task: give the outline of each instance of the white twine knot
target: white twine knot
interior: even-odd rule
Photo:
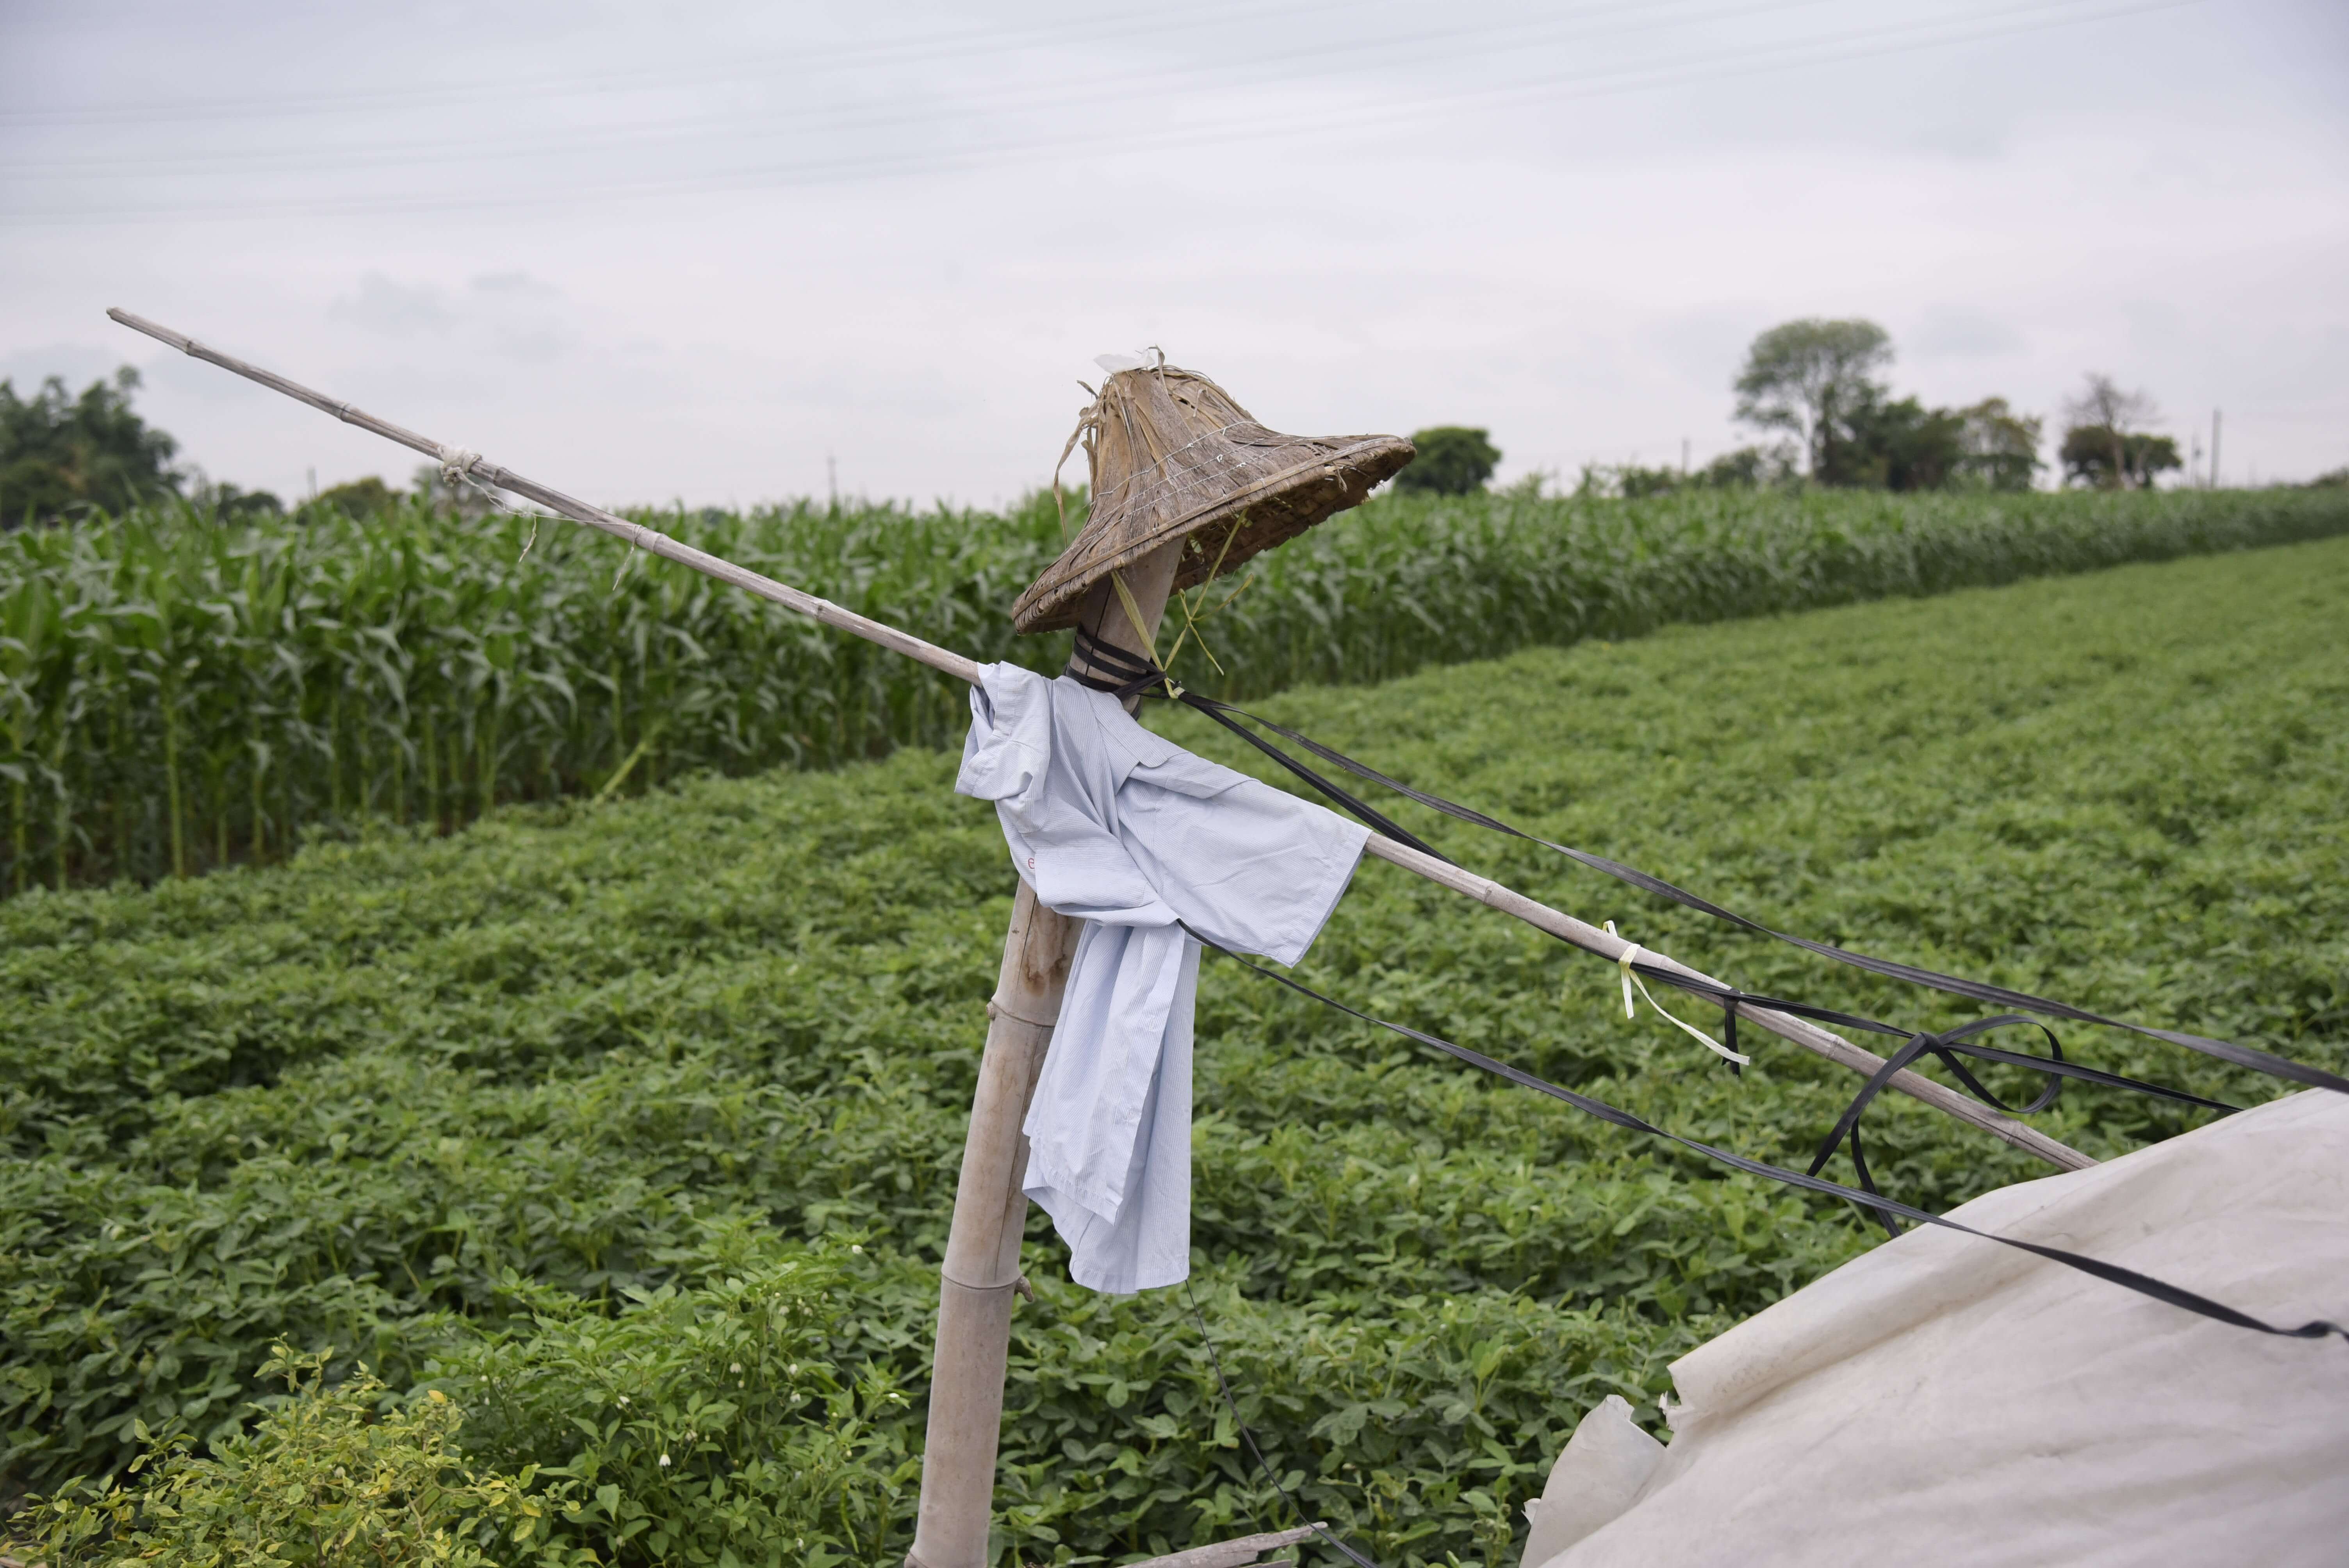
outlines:
[[[1647,952],[1637,944],[1628,943],[1617,959],[1627,1020],[1637,1018],[1633,995],[1635,987],[1657,1014],[1721,1057],[1744,1067],[1752,1061],[1750,1056],[1732,1051],[1702,1031],[1663,1008],[1648,990],[1644,979],[1634,972],[1633,965]],[[1609,934],[1620,936],[1613,921],[1605,922],[1604,928]]]
[[[528,557],[538,535],[538,525],[544,514],[534,510],[527,511],[510,504],[497,490],[475,478],[471,471],[473,465],[481,461],[483,454],[463,448],[435,447],[440,461],[440,476],[453,492],[460,484],[477,491],[493,507],[512,516],[530,520],[531,531],[517,558],[517,562]]]
[[[616,593],[636,552],[648,550],[647,539],[660,537],[656,531],[642,524],[631,523],[634,531],[630,537],[630,549],[625,552],[616,571],[610,592]]]
[[[471,471],[472,465],[481,459],[481,454],[466,449],[441,447],[437,449],[440,461],[440,473],[442,480],[452,487],[460,483],[471,483]]]

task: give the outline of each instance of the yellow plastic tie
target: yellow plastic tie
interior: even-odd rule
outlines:
[[[1159,665],[1154,646],[1154,638],[1146,625],[1138,603],[1119,573],[1112,571],[1108,576],[1130,623],[1143,645],[1143,650],[1154,665]],[[1170,698],[1180,698],[1184,689],[1168,676],[1163,682]]]
[[[1740,1066],[1751,1064],[1751,1057],[1733,1051],[1661,1006],[1647,988],[1643,977],[1636,974],[1632,965],[1645,951],[1638,944],[1628,944],[1617,959],[1627,1020],[1636,1018],[1634,986],[1656,1013],[1718,1056]],[[1605,922],[1604,928],[1609,934],[1619,936],[1614,922]]]

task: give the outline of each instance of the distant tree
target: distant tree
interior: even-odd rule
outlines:
[[[2065,411],[2069,423],[2059,452],[2068,478],[2110,489],[2151,484],[2153,473],[2180,466],[2175,441],[2161,438],[2132,444],[2131,438],[2161,418],[2151,397],[2143,391],[2124,391],[2108,374],[2089,373],[2083,393],[2066,401]],[[2167,460],[2158,460],[2166,448]]]
[[[1913,396],[1894,400],[1874,387],[1862,387],[1845,418],[1847,438],[1829,449],[1826,467],[1815,475],[1823,482],[1839,486],[1909,491],[1946,488],[1955,474],[1963,454],[1964,419],[1950,409],[1928,407]]]
[[[1666,466],[1645,468],[1635,463],[1624,465],[1616,470],[1616,490],[1624,499],[1639,499],[1674,492],[1688,481],[1688,477],[1676,469]]]
[[[2344,466],[2321,474],[2307,482],[2303,489],[2349,489],[2349,466]]]
[[[279,498],[269,490],[246,490],[228,481],[197,483],[189,488],[188,498],[196,507],[220,521],[228,521],[260,515],[280,515],[285,510]]]
[[[1784,482],[1794,477],[1794,457],[1790,446],[1763,447],[1754,444],[1719,454],[1703,467],[1686,471],[1666,464],[1649,468],[1635,462],[1613,465],[1586,462],[1582,467],[1574,492],[1578,497],[1636,500],[1696,489],[1741,489]]]
[[[2116,436],[2108,427],[2075,426],[2067,430],[2059,452],[2067,478],[2088,487],[2110,489],[2152,487],[2158,474],[2182,469],[2183,461],[2175,438],[2138,431]]]
[[[1718,455],[1692,476],[1691,483],[1714,489],[1749,488],[1792,478],[1794,460],[1791,449],[1783,446],[1772,449],[1751,444]]]
[[[177,491],[182,477],[170,465],[178,445],[167,433],[149,428],[130,408],[129,395],[140,383],[137,370],[124,366],[112,378],[95,381],[77,397],[69,397],[61,377],[48,377],[32,398],[19,398],[9,380],[0,380],[0,523],[53,519],[75,508],[92,506],[115,511]]]
[[[1889,337],[1878,325],[1861,319],[1805,318],[1775,327],[1756,337],[1734,385],[1739,419],[1762,428],[1787,430],[1795,437],[1811,480],[1826,485],[1907,491],[1968,486],[2005,490],[2027,490],[2038,467],[2039,420],[2016,415],[2003,398],[1993,397],[1962,409],[1927,407],[1916,397],[1895,397],[1875,373],[1893,358]],[[1757,483],[1770,464],[1770,455],[1757,448],[1718,458],[1707,483]]]
[[[400,504],[405,498],[402,492],[390,487],[379,477],[370,475],[359,480],[338,484],[318,493],[313,504],[334,508],[355,519],[364,520]]]
[[[1839,466],[1838,446],[1849,438],[1849,418],[1884,392],[1871,375],[1893,357],[1889,335],[1877,324],[1860,319],[1805,318],[1780,325],[1760,335],[1750,347],[1746,362],[1734,382],[1737,418],[1758,428],[1787,429],[1799,440],[1811,475],[1828,483]]]
[[[1671,493],[1692,480],[1676,469],[1663,466],[1650,468],[1634,463],[1613,465],[1587,462],[1581,467],[1574,493],[1579,498],[1639,499]]]
[[[1411,438],[1417,456],[1396,475],[1395,483],[1399,490],[1449,495],[1465,494],[1482,489],[1493,473],[1503,454],[1490,443],[1488,429],[1475,428],[1439,427],[1419,430]]]
[[[2014,414],[2005,398],[1992,396],[1975,405],[1955,411],[1963,423],[1956,475],[1961,482],[1993,490],[2020,491],[2031,490],[2038,469],[2045,465],[2037,454],[2043,433],[2043,423],[2039,418]]]
[[[1693,482],[1712,488],[1736,488],[1755,486],[1760,483],[1764,468],[1764,454],[1761,447],[1749,445],[1716,456],[1693,476]]]

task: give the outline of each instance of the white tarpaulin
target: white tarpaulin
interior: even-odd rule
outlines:
[[[2349,1562],[2349,1342],[2273,1336],[2216,1322],[1997,1243],[1921,1226],[1840,1268],[1674,1363],[1670,1445],[1647,1438],[1618,1398],[1586,1416],[1530,1513],[1526,1568],[1698,1568],[1776,1564],[2260,1564],[2263,1568],[2339,1568]],[[2287,1328],[2318,1319],[2349,1324],[2349,1095],[2305,1090],[2093,1169],[2001,1189],[1951,1212],[1970,1226],[2116,1263]]]

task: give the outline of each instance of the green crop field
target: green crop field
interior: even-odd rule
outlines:
[[[278,1339],[381,1377],[294,1398],[212,1470],[171,1460],[188,1519],[295,1507],[365,1452],[412,1468],[461,1451],[473,1475],[442,1510],[495,1525],[491,1561],[727,1563],[893,1562],[906,1545],[936,1271],[1012,876],[990,811],[950,794],[951,758],[920,748],[831,771],[686,779],[647,798],[515,805],[448,838],[375,822],[276,864],[140,888],[26,892],[0,910],[0,1423],[9,1491],[120,1471],[148,1433],[229,1439]],[[2325,541],[1552,648],[1350,688],[1299,687],[1261,706],[1366,759],[1802,933],[2349,1068],[2349,539]],[[1874,1243],[1855,1213],[1709,1167],[1416,1050],[1211,958],[1201,985],[1195,1245],[1200,1299],[1245,1415],[1303,1501],[1392,1564],[1500,1560],[1565,1433],[1603,1395],[1623,1392],[1652,1426],[1671,1358]],[[1624,1021],[1609,968],[1383,865],[1368,864],[1299,974],[1324,989],[1755,1156],[1801,1163],[1857,1082],[1764,1036],[1741,1080],[1659,1020]],[[1239,1447],[1180,1291],[1110,1301],[1068,1285],[1058,1244],[1037,1224],[1028,1256],[1039,1299],[1018,1309],[1005,1440],[1003,1561],[1093,1562],[1289,1522]],[[1932,1026],[1965,1016],[1952,1005],[1738,934],[1527,848],[1410,818],[1466,863],[1754,989]],[[2042,1171],[2016,1151],[1902,1100],[1869,1111],[1871,1165],[1894,1194],[1939,1209]],[[2195,1125],[2178,1108],[2075,1087],[2042,1125],[2100,1158]],[[2064,1031],[2080,1058],[2249,1104],[2275,1084],[2117,1032]],[[942,678],[905,702],[936,739],[961,699]],[[1233,747],[1187,714],[1152,716],[1188,746],[1229,758]],[[1725,585],[1702,615],[1754,612],[1770,594]],[[1400,664],[1449,656],[1393,621]],[[1342,555],[1299,553],[1289,595]],[[588,782],[615,745],[580,740]],[[1493,637],[1542,641],[1534,613]],[[1815,595],[1859,596],[1821,567]]]
[[[455,828],[496,803],[647,788],[703,770],[740,776],[781,764],[827,765],[953,739],[964,721],[961,698],[916,666],[574,526],[511,521],[460,521],[415,508],[357,522],[326,508],[251,524],[216,525],[178,510],[0,533],[0,892],[161,876],[281,859],[305,835],[347,831],[367,817]],[[1208,637],[1223,674],[1187,653],[1184,677],[1228,696],[1249,697],[1305,682],[1371,682],[1433,665],[1651,629],[2349,532],[2349,492],[2335,490],[1913,495],[1751,490],[1687,492],[1647,500],[1387,495],[1265,558]],[[1003,611],[1061,545],[1059,513],[1046,495],[1009,514],[877,508],[646,517],[712,552],[974,656],[1058,667],[1067,638],[1015,639]]]

